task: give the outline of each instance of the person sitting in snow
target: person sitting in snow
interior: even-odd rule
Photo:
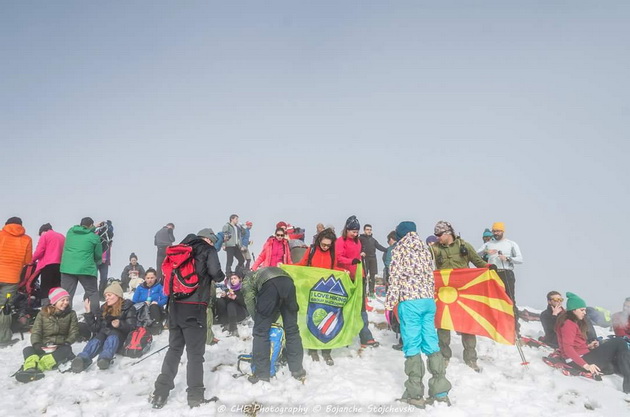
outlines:
[[[593,374],[612,374],[615,370],[624,376],[622,388],[624,393],[630,393],[630,351],[624,339],[620,338],[611,339],[601,343],[596,340],[587,344],[586,330],[587,326],[585,321],[586,313],[586,302],[574,293],[566,292],[567,300],[566,312],[561,314],[557,319],[556,329],[560,351],[563,357],[575,367],[582,368]]]
[[[168,301],[168,297],[164,293],[162,284],[157,282],[157,274],[155,269],[149,268],[146,272],[143,283],[136,288],[132,300],[134,304],[145,302],[148,306],[150,319],[153,321],[148,327],[149,332],[153,335],[157,335],[161,333],[163,329],[163,321],[165,317],[165,307]]]
[[[542,342],[554,348],[558,348],[558,342],[555,328],[557,319],[559,315],[565,312],[565,311],[562,305],[563,299],[560,293],[556,291],[550,291],[547,295],[547,308],[540,314],[540,319],[545,335],[539,339]]]
[[[241,288],[241,283],[243,276],[242,270],[238,270],[229,277],[225,279],[225,285],[229,289],[220,296],[216,301],[216,305],[217,323],[223,325],[227,330],[231,336],[238,337],[237,323],[247,318],[248,314]]]
[[[143,266],[138,263],[138,259],[135,253],[131,253],[129,259],[130,263],[124,268],[121,274],[121,285],[124,291],[134,290],[137,286],[141,284],[145,276],[145,270]]]
[[[118,348],[123,344],[129,333],[137,327],[136,312],[132,301],[124,299],[122,289],[119,282],[115,281],[104,289],[105,302],[101,307],[98,316],[92,313],[89,299],[84,299],[85,310],[88,312],[84,314],[85,320],[94,335],[83,349],[72,362],[72,372],[79,373],[86,369],[92,362],[93,358],[99,355],[97,364],[100,369],[108,369]]]
[[[77,339],[79,333],[78,322],[76,312],[69,307],[69,292],[59,287],[55,287],[49,292],[48,297],[50,304],[42,308],[36,318],[31,331],[31,346],[24,348],[23,353],[25,361],[20,371],[16,375],[17,380],[24,383],[44,378],[44,372],[52,369],[74,357],[71,346]]]
[[[619,337],[630,337],[630,297],[625,299],[623,306],[622,311],[613,314],[612,319],[612,325],[615,335]]]

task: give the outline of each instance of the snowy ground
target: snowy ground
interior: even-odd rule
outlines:
[[[461,359],[462,349],[459,337],[453,335],[453,356],[446,374],[454,386],[450,394],[452,408],[442,405],[419,410],[395,401],[403,393],[403,354],[390,348],[396,341],[393,332],[377,329],[375,324],[385,322],[382,314],[373,311],[369,314],[373,333],[382,346],[358,354],[358,340],[351,348],[334,350],[335,366],[329,367],[324,362],[314,363],[307,355],[303,363],[308,374],[304,384],[293,379],[285,366],[271,383],[250,384],[245,377],[235,379],[237,355],[251,350],[251,329],[244,325],[240,327],[241,339],[227,337],[215,326],[219,344],[206,347],[205,382],[208,397],[215,395],[221,400],[190,411],[186,404],[185,365],[180,366],[175,388],[163,410],[152,410],[147,400],[160,369],[164,351],[133,367],[134,360],[119,356],[110,370],[100,371],[94,365],[82,374],[48,372],[44,379],[24,385],[9,377],[21,364],[23,348],[29,345],[28,335],[19,343],[2,351],[0,365],[6,375],[0,388],[3,393],[3,416],[47,415],[54,416],[137,416],[154,415],[213,416],[246,415],[243,405],[256,404],[263,406],[256,415],[379,415],[488,416],[617,416],[630,415],[629,397],[621,393],[621,376],[605,376],[602,382],[591,381],[580,377],[568,377],[544,364],[540,359],[547,351],[525,347],[524,352],[531,365],[523,367],[516,347],[500,345],[484,338],[478,338],[479,363],[484,372],[478,374],[464,365]],[[543,333],[539,322],[522,323],[522,334],[537,337]],[[155,339],[152,351],[167,344],[168,335],[166,331]],[[73,346],[76,354],[84,347],[82,343]],[[601,335],[607,334],[605,329],[599,329]]]

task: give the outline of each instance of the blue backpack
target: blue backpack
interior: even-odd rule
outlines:
[[[285,342],[283,326],[274,322],[269,332],[270,346],[270,377],[275,376],[276,372],[279,367],[282,360],[282,353]],[[250,363],[250,368],[252,373],[255,373],[255,368],[253,364],[253,354],[242,354],[238,356],[237,365],[237,370],[243,374],[246,374],[241,369],[241,362]]]
[[[224,242],[224,234],[223,232],[219,232],[215,235],[217,236],[217,241],[215,244],[215,248],[217,251],[218,252],[220,251]]]

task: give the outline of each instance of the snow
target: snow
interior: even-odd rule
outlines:
[[[263,407],[256,415],[342,415],[349,416],[370,415],[490,416],[500,415],[521,416],[617,416],[630,415],[630,398],[621,391],[621,376],[606,376],[599,382],[577,377],[569,377],[543,363],[541,357],[548,354],[547,350],[524,347],[523,351],[530,364],[523,367],[516,347],[498,344],[479,336],[477,349],[482,373],[476,373],[463,364],[461,339],[453,333],[452,343],[453,355],[446,374],[453,386],[450,396],[452,407],[442,404],[420,410],[395,401],[402,395],[405,378],[402,353],[391,348],[396,342],[394,334],[385,328],[383,314],[378,312],[379,302],[373,301],[378,310],[369,313],[372,331],[382,347],[359,351],[358,340],[348,348],[333,350],[334,366],[327,366],[323,361],[314,362],[305,353],[304,364],[308,374],[304,383],[294,380],[286,367],[281,368],[277,377],[269,383],[250,384],[245,377],[235,379],[237,355],[251,351],[251,328],[246,324],[239,325],[240,338],[227,337],[218,326],[213,326],[220,343],[206,348],[205,376],[206,397],[218,396],[220,400],[191,410],[186,403],[185,354],[167,405],[161,410],[153,410],[147,400],[160,369],[165,350],[132,367],[136,360],[118,356],[110,369],[101,372],[94,364],[82,374],[47,372],[44,379],[24,385],[9,377],[22,363],[22,349],[30,344],[29,337],[2,351],[0,365],[7,376],[2,382],[4,416],[46,415],[51,416],[166,416],[170,415],[195,416],[209,416],[254,415],[253,404]],[[540,322],[522,322],[522,334],[536,338],[543,333]],[[153,352],[168,343],[168,331],[154,338]],[[86,343],[73,345],[76,354]],[[600,335],[608,334],[606,329],[597,328]]]

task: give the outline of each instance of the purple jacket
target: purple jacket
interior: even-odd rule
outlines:
[[[36,273],[40,271],[49,264],[60,264],[65,240],[65,236],[53,230],[48,230],[40,236],[36,249],[32,259],[33,262],[38,261]]]

